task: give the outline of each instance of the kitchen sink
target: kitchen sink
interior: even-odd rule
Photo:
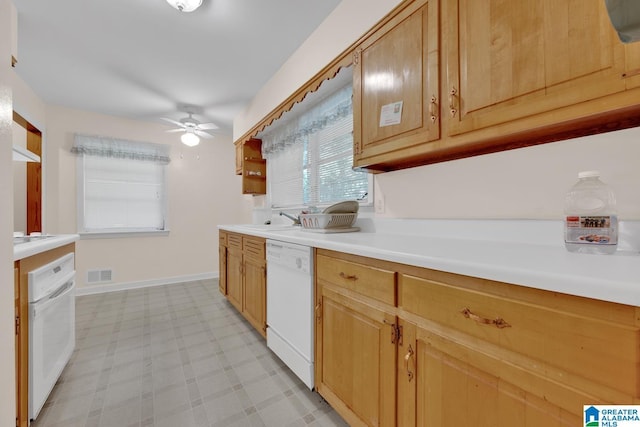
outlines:
[[[250,229],[251,230],[275,231],[294,230],[298,230],[302,228],[298,225],[288,224],[240,224],[235,227]]]

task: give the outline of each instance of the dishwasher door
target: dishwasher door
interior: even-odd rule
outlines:
[[[267,345],[311,390],[313,386],[313,346],[314,342],[313,325],[313,308],[314,294],[313,290],[312,251],[310,247],[271,240],[267,240]]]

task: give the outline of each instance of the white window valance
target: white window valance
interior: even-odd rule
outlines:
[[[71,149],[73,153],[100,157],[124,159],[145,161],[149,161],[161,164],[169,164],[171,160],[169,156],[170,152],[170,146],[166,145],[146,142],[132,141],[108,137],[77,134],[75,134],[74,145]]]
[[[287,121],[273,131],[267,130],[261,135],[262,141],[262,154],[267,159],[271,153],[282,151],[293,145],[306,143],[310,135],[320,132],[328,127],[332,126],[348,117],[352,117],[353,113],[352,104],[352,86],[349,84],[341,89],[313,108],[296,118]]]

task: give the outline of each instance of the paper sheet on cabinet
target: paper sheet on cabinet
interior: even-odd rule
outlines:
[[[402,111],[403,105],[403,101],[396,102],[384,105],[381,107],[380,120],[379,127],[383,127],[402,123],[401,122]]]

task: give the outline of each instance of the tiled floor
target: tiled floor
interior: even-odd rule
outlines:
[[[348,425],[316,394],[308,390],[266,346],[265,342],[219,293],[216,280],[209,280],[79,297],[76,302],[77,318],[76,350],[32,427],[118,427],[263,426],[344,426]]]

